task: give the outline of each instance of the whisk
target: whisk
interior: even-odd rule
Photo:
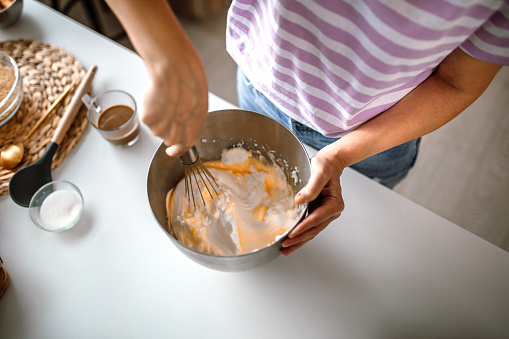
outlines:
[[[199,205],[199,198],[195,198],[195,189],[199,192],[200,197],[204,207],[206,206],[204,193],[208,195],[217,207],[217,201],[221,192],[222,192],[216,180],[209,170],[205,167],[200,159],[199,154],[195,146],[194,146],[179,158],[184,166],[185,193],[187,201],[189,206],[194,208],[195,212],[197,208],[197,201]]]

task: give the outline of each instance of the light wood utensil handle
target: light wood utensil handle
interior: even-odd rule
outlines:
[[[77,81],[75,79],[59,96],[52,104],[44,114],[37,122],[34,126],[29,132],[23,139],[22,142],[26,141],[40,125],[45,119],[60,103],[65,97],[68,93],[75,85]]]
[[[71,100],[71,101],[60,121],[51,141],[57,144],[60,144],[64,137],[67,131],[74,120],[82,104],[81,97],[91,89],[91,84],[97,70],[97,66],[93,65],[88,71],[80,84]]]

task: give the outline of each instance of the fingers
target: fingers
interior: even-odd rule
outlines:
[[[175,87],[168,89],[162,86],[156,87],[153,82],[146,92],[143,104],[143,108],[140,114],[141,121],[148,126],[152,134],[161,138],[168,147],[166,153],[173,158],[183,154],[197,142],[201,127],[206,119],[208,108],[208,96],[191,91],[186,86],[175,90]]]
[[[294,201],[298,204],[302,204],[308,202],[310,202],[316,199],[320,193],[322,189],[327,183],[330,178],[326,175],[320,175],[323,170],[320,166],[313,166],[313,161],[312,159],[311,175],[309,180],[305,187],[300,190],[297,194]]]
[[[285,257],[289,256],[291,253],[303,246],[307,243],[307,241],[294,245],[287,248],[284,248],[281,252],[281,254]]]
[[[289,237],[293,239],[298,237],[309,230],[325,223],[327,225],[333,220],[338,218],[345,207],[341,199],[341,202],[335,203],[333,204],[325,202],[320,206],[315,209],[290,232]],[[311,205],[311,209],[313,208]]]
[[[178,157],[182,155],[188,150],[191,148],[181,144],[177,144],[171,146],[166,149],[166,154],[171,157]]]
[[[283,242],[283,246],[285,247],[289,247],[302,242],[306,242],[314,238],[315,237],[328,226],[329,223],[335,219],[333,216],[325,221],[317,225],[307,229],[303,232],[299,233],[299,236],[289,237]]]
[[[296,250],[300,248],[308,242],[313,239],[331,223],[337,217],[332,217],[315,227],[313,227],[302,233],[298,236],[293,238],[288,238],[282,243],[283,247],[282,254],[285,258],[286,257]]]
[[[303,220],[290,232],[289,237],[294,238],[307,231],[308,230],[329,220],[331,221],[339,217],[345,206],[344,205],[339,177],[334,177],[322,188],[318,197],[309,204],[308,209],[308,216]]]
[[[315,237],[329,225],[334,220],[339,217],[344,209],[344,202],[342,196],[340,181],[340,176],[344,167],[333,164],[328,157],[316,155],[311,162],[311,176],[307,184],[295,197],[295,202],[298,204],[309,202],[308,211],[308,216],[297,225],[289,234],[288,238],[284,240],[282,244],[284,248],[282,252],[282,256],[287,256]]]
[[[306,186],[299,191],[295,198],[295,203],[300,204],[313,201],[321,194],[323,188],[332,180],[339,180],[339,176],[341,175],[344,168],[343,163],[339,164],[331,160],[329,156],[322,154],[322,150],[311,159],[311,176]]]
[[[199,129],[201,125],[201,121],[190,121],[188,126],[186,126],[182,123],[168,121],[165,119],[161,118],[156,124],[147,125],[150,129],[152,134],[162,139],[167,146],[166,153],[171,157],[177,157],[183,154],[197,142],[199,135]]]
[[[340,194],[339,198],[335,197],[329,197],[323,201],[318,200],[311,203],[309,210],[310,210],[310,214],[291,231],[288,238],[283,241],[282,245],[284,248],[282,252],[282,256],[287,256],[315,237],[328,226],[331,222],[339,217],[344,208],[344,204]]]

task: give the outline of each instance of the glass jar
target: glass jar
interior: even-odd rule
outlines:
[[[23,96],[23,90],[22,77],[15,61],[12,57],[0,50],[0,127],[4,124],[16,114],[21,104]]]

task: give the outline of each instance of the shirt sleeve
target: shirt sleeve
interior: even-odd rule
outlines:
[[[473,57],[480,60],[501,65],[509,65],[509,0],[504,0],[502,6],[479,28],[464,42],[460,45],[461,49]]]

